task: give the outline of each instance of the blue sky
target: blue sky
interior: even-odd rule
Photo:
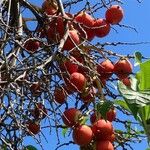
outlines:
[[[97,41],[101,43],[106,42],[128,42],[132,43],[137,42],[150,42],[150,0],[143,0],[142,3],[138,3],[137,0],[126,0],[122,6],[125,12],[124,20],[120,23],[122,24],[136,28],[138,32],[138,33],[131,29],[117,26],[113,26],[113,28],[108,36],[102,39],[100,39],[96,38],[93,42],[94,43],[98,42]],[[132,54],[136,51],[140,51],[145,57],[150,57],[150,44],[142,44],[140,45],[121,45],[114,47],[116,46],[109,46],[105,47],[105,48],[124,55],[131,54]],[[44,150],[49,150],[47,149],[54,150],[55,148],[57,143],[56,139],[57,139],[55,134],[51,134],[46,130],[43,132],[47,138],[48,142],[47,144],[43,137],[42,139],[43,145]],[[148,147],[146,141],[141,142],[143,143],[135,144],[133,145],[135,150],[144,150]],[[64,147],[60,148],[60,150],[64,150],[68,149],[73,150],[77,150],[79,146],[71,145],[68,147]],[[33,139],[31,137],[25,140],[26,145],[27,144],[31,144],[36,145]],[[102,10],[99,15],[97,12],[97,17],[102,17],[104,13],[104,10]],[[39,6],[42,2],[42,0],[40,1],[36,1],[36,2]],[[73,8],[74,13],[75,12],[79,11],[75,8]],[[65,138],[61,137],[61,141],[63,144],[64,139]],[[69,141],[71,139],[66,137],[65,141]],[[35,3],[35,1],[33,0],[31,1]],[[136,71],[139,68],[135,68]],[[61,130],[59,130],[59,131],[61,135]],[[117,124],[114,125],[117,127]],[[117,34],[115,30],[117,30]]]

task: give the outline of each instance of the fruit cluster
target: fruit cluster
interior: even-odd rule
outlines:
[[[36,135],[40,133],[41,129],[40,125],[42,120],[47,117],[54,125],[48,125],[57,128],[63,122],[67,128],[71,129],[74,143],[84,147],[91,144],[97,150],[113,150],[114,148],[113,143],[115,139],[115,131],[111,122],[115,120],[116,114],[115,108],[111,108],[106,114],[106,118],[99,113],[98,110],[94,110],[94,112],[88,119],[91,121],[90,125],[83,123],[86,116],[93,112],[93,108],[102,101],[107,101],[105,95],[110,96],[108,90],[108,81],[115,80],[114,76],[130,88],[131,84],[128,76],[132,73],[132,65],[127,57],[124,57],[120,55],[112,55],[95,45],[90,42],[96,37],[101,39],[109,34],[112,26],[120,23],[125,15],[120,5],[112,5],[108,7],[105,13],[105,17],[96,19],[93,14],[86,10],[80,11],[75,14],[65,12],[65,14],[61,13],[56,0],[45,0],[39,10],[40,15],[44,22],[42,25],[37,18],[38,25],[34,33],[28,30],[26,32],[23,28],[23,33],[27,39],[23,38],[19,42],[18,38],[16,43],[23,42],[18,47],[19,50],[11,55],[11,52],[15,51],[17,46],[12,44],[13,49],[8,52],[8,64],[3,66],[1,69],[0,77],[2,82],[0,86],[1,94],[5,99],[5,92],[8,96],[8,91],[12,92],[13,96],[10,95],[7,102],[2,106],[7,116],[7,107],[11,120],[13,117],[12,125],[9,131],[14,131],[14,123],[16,125],[15,129],[21,129],[17,123],[17,119],[21,118],[18,122],[21,122],[23,127],[26,127],[24,133],[30,136]],[[76,104],[70,108],[70,102],[66,100],[71,97]],[[15,94],[17,99],[22,99],[16,103],[12,100]],[[111,60],[110,55],[117,57],[117,61]],[[62,111],[66,103],[65,111],[62,114]],[[34,5],[31,11],[36,11],[37,8],[33,9]],[[16,121],[13,116],[18,116]],[[13,66],[14,61],[18,62]],[[50,115],[54,115],[53,120]],[[19,116],[21,111],[22,112],[21,117]],[[11,22],[13,22],[13,16]],[[7,87],[10,90],[6,90]]]
[[[105,14],[105,19],[101,18],[97,19],[95,19],[90,15],[87,12],[83,11],[80,12],[75,15],[67,13],[63,16],[59,14],[58,15],[57,17],[52,17],[52,18],[48,26],[44,29],[40,29],[40,37],[42,38],[46,38],[52,42],[55,43],[59,42],[64,36],[66,33],[66,27],[68,30],[68,37],[65,42],[63,46],[62,50],[66,50],[69,51],[78,46],[85,40],[89,40],[90,41],[96,36],[101,38],[104,37],[109,34],[110,30],[110,24],[112,25],[117,24],[122,20],[124,13],[122,8],[118,5],[113,5],[109,8],[108,8]],[[58,11],[58,8],[56,3],[54,2],[44,1],[42,8],[43,12],[44,12],[48,15],[52,16],[57,15]],[[25,48],[28,52],[35,52],[40,46],[40,45],[39,41],[29,40],[27,41],[26,41],[24,46]]]
[[[86,146],[91,143],[93,143],[93,145],[96,145],[96,150],[105,149],[110,150],[114,150],[112,143],[114,142],[115,138],[114,130],[111,122],[115,120],[116,114],[116,113],[115,109],[110,109],[106,114],[106,120],[101,117],[100,114],[96,113],[94,113],[92,114],[90,119],[91,121],[91,126],[85,124],[81,124],[82,120],[84,117],[80,111],[80,110],[73,108],[72,108],[65,110],[65,111],[62,116],[63,121],[64,123],[67,127],[71,127],[73,130],[72,137],[73,135],[73,141],[77,144],[81,146]]]
[[[84,43],[86,40],[91,41],[96,36],[101,38],[106,36],[110,31],[111,25],[118,24],[122,20],[124,13],[122,8],[118,5],[113,5],[106,10],[105,15],[105,19],[99,18],[100,19],[95,19],[89,14],[85,11],[82,11],[74,15],[67,13],[63,16],[59,14],[57,3],[48,1],[44,1],[42,6],[42,10],[45,14],[49,16],[50,21],[46,27],[39,30],[40,38],[45,38],[52,43],[59,43],[63,38],[64,42],[61,51],[62,52],[66,51],[69,52],[69,57],[58,58],[57,63],[60,73],[59,78],[61,78],[64,83],[60,85],[55,87],[53,95],[54,95],[54,101],[60,104],[64,104],[67,100],[67,96],[73,94],[74,92],[78,93],[80,98],[84,104],[88,104],[94,101],[100,87],[104,87],[106,85],[106,81],[114,74],[121,80],[122,80],[125,85],[130,86],[130,81],[128,77],[132,72],[132,66],[128,59],[123,57],[119,59],[115,64],[110,59],[106,58],[103,62],[93,64],[94,61],[88,56],[91,56],[90,52],[90,48]],[[75,126],[73,133],[73,137],[76,144],[82,145],[87,144],[93,140],[93,134],[98,141],[100,137],[110,145],[112,145],[108,143],[113,135],[113,129],[111,123],[108,121],[114,121],[108,117],[106,122],[104,119],[97,120],[95,124],[92,120],[92,128],[85,125],[78,125],[76,128],[76,122],[82,115],[80,111],[74,108],[72,108],[65,111],[62,118],[65,124],[69,127]],[[36,53],[41,45],[40,41],[34,39],[30,39],[25,42],[24,46],[25,50],[31,53]],[[34,115],[35,119],[40,117],[41,118],[45,118],[46,110],[40,103],[39,106],[35,108]],[[33,83],[30,88],[31,92],[34,96],[38,96],[41,92],[41,85],[38,83]],[[37,130],[32,130],[33,126],[32,122],[30,126],[29,122],[28,129],[34,134],[38,133],[39,125]],[[103,136],[103,130],[107,129],[108,125],[108,134]],[[83,137],[90,138],[86,140],[83,138],[83,142],[77,138]],[[84,135],[84,130],[85,131],[89,131],[89,133]],[[101,134],[101,123],[103,128],[102,130],[102,136]],[[44,113],[39,112],[41,109]],[[98,79],[94,79],[97,75]],[[98,146],[102,144],[98,142]],[[63,37],[67,36],[66,40]],[[80,132],[83,133],[83,135],[80,135]]]

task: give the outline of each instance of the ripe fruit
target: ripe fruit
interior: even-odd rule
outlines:
[[[112,134],[108,135],[99,136],[97,139],[97,141],[103,141],[107,140],[111,142],[114,142],[115,140],[115,136],[114,131]]]
[[[113,24],[117,24],[123,19],[124,13],[122,8],[118,5],[113,5],[109,8],[108,8],[105,14],[105,17],[107,21],[108,22],[113,25]]]
[[[84,38],[85,38],[87,34],[87,40],[91,41],[94,37],[95,35],[95,34],[92,29],[93,25],[94,25],[94,21],[93,17],[85,12],[81,11],[83,12],[81,12],[75,17],[75,21],[79,23],[80,23],[81,27],[80,27],[76,25],[75,27],[79,32],[81,37]]]
[[[39,96],[37,95],[41,94],[41,88],[40,83],[36,82],[32,84],[30,88],[30,90],[33,96]]]
[[[24,47],[28,52],[34,53],[36,50],[37,52],[37,50],[40,46],[40,42],[35,40],[29,40],[25,42]]]
[[[110,30],[110,24],[108,22],[107,23],[105,19],[99,19],[95,20],[93,27],[95,28],[93,29],[95,33],[96,36],[99,37],[103,37],[109,34]]]
[[[44,38],[48,35],[46,33],[47,29],[45,28],[46,29],[40,28],[38,30],[39,36],[40,38]]]
[[[85,79],[84,75],[80,74],[82,73],[74,72],[75,73],[71,74],[70,78],[70,82],[74,85],[75,90],[82,91],[85,86],[86,82],[86,77]]]
[[[94,97],[96,93],[96,89],[93,87],[89,88],[86,92],[81,93],[80,98],[81,96],[81,100],[85,103],[86,103],[90,102],[94,100]]]
[[[48,31],[47,32],[48,39],[54,42],[58,42],[63,36],[64,34],[64,25],[62,16],[57,16],[59,17],[55,18],[50,22]]]
[[[83,26],[92,27],[94,23],[94,21],[93,17],[85,12],[81,11],[83,12],[81,12],[75,17],[75,21],[79,23],[85,25]]]
[[[112,135],[108,137],[108,139],[110,142],[114,142],[116,137],[115,136],[114,132]]]
[[[59,87],[57,87],[56,89],[55,87],[54,95],[55,101],[60,104],[66,103],[65,102],[67,98],[67,96],[65,90]]]
[[[71,127],[78,124],[79,122],[79,118],[81,117],[81,113],[78,109],[72,108],[70,108],[66,110],[65,111],[62,116],[62,119],[65,125],[69,127]]]
[[[57,2],[52,1],[54,2],[50,2],[46,0],[46,1],[43,2],[42,7],[43,11],[47,13],[47,15],[55,15],[53,14],[57,13],[58,7],[56,3]]]
[[[129,78],[127,78],[129,77],[125,78],[120,81],[124,82],[122,83],[128,87],[131,87],[131,82]]]
[[[92,130],[97,140],[98,139],[99,139],[103,137],[106,137],[112,134],[113,132],[113,128],[111,122],[107,121],[106,121],[103,119],[99,119],[98,121],[93,124]]]
[[[32,121],[29,121],[27,122],[27,127],[29,131],[29,133],[31,136],[32,134],[38,134],[40,132],[40,125]],[[30,133],[30,132],[32,132]],[[31,134],[31,133],[33,133]]]
[[[33,112],[33,116],[37,119],[44,119],[46,117],[47,113],[47,111],[45,107],[42,103],[37,103]]]
[[[114,68],[114,73],[120,78],[118,79],[122,79],[127,78],[130,73],[132,73],[132,64],[128,61],[130,60],[124,58],[122,59],[121,59],[115,63]]]
[[[99,77],[107,80],[111,75],[112,75],[114,70],[114,66],[110,60],[108,59],[105,60],[98,65],[97,67],[97,71],[101,76]]]
[[[75,143],[81,146],[86,145],[90,143],[93,137],[93,133],[90,127],[86,125],[80,125],[76,127],[73,131],[73,139]]]
[[[106,119],[111,122],[115,120],[116,116],[116,110],[113,108],[111,108],[106,114]]]
[[[70,60],[66,60],[63,64],[60,65],[61,70],[63,71],[67,70],[69,73],[70,74],[71,74],[78,71],[78,65],[74,63],[77,63],[77,60],[73,57],[71,57]]]
[[[65,27],[66,19],[64,18],[73,18],[73,15],[68,13],[64,14],[67,16],[61,17],[63,16],[59,15],[58,16],[53,18],[49,25],[49,28],[47,32],[48,39],[52,41],[57,43],[59,41],[62,39],[65,33]],[[72,26],[71,27],[72,23],[68,20],[67,19],[69,29],[71,30]],[[70,36],[72,36],[71,34]],[[76,41],[75,42],[76,44]]]
[[[73,29],[71,29],[70,31],[69,29],[69,34],[67,39],[64,45],[63,50],[68,50],[68,51],[75,47],[75,46],[80,44],[80,39],[78,35],[77,30]]]
[[[96,150],[114,150],[114,148],[111,142],[107,140],[102,140],[104,141],[97,141],[96,146]]]
[[[63,84],[62,87],[65,91],[67,93],[65,94],[69,94],[68,95],[73,93],[73,92],[67,85]],[[69,83],[69,85],[70,85],[70,84]]]

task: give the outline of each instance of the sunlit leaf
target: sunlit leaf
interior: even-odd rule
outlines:
[[[140,90],[145,90],[143,91],[148,90],[150,90],[150,60],[146,61],[140,64],[140,74],[138,75],[139,77],[140,85],[139,86]]]
[[[141,124],[142,124],[146,134],[149,141],[150,143],[150,105],[146,105],[148,106],[145,106],[139,109],[139,115],[141,119]]]
[[[115,99],[114,104],[118,105],[124,109],[130,112],[130,110],[127,104],[124,100],[116,100]]]
[[[122,96],[126,99],[129,104],[135,104],[140,106],[138,107],[142,107],[150,104],[150,92],[146,91],[148,92],[145,92],[135,91],[131,89],[126,87],[123,83],[119,81],[118,84],[118,88]]]
[[[123,97],[132,113],[137,120],[137,115],[139,108],[141,108],[145,106],[150,104],[150,92],[146,91],[147,92],[134,91],[133,89],[126,87],[123,83],[119,81],[118,84],[118,89],[120,93]]]
[[[135,77],[131,75],[130,77],[131,87],[132,90],[137,91],[138,90],[138,86],[139,82]]]

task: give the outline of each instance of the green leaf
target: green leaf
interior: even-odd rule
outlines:
[[[124,109],[130,112],[130,110],[127,104],[124,100],[116,100],[115,99],[114,104],[118,105]]]
[[[141,53],[137,51],[137,52],[134,53],[135,61],[134,67],[135,66],[139,65],[142,61],[141,62],[142,58],[142,54]]]
[[[146,134],[148,138],[149,143],[150,141],[150,105],[146,105],[148,106],[145,106],[141,108],[140,107],[139,114],[141,121],[142,124]]]
[[[138,86],[139,82],[135,77],[131,75],[130,77],[131,87],[132,90],[137,91],[138,90]]]
[[[118,89],[120,93],[123,97],[132,113],[137,120],[138,115],[137,117],[137,115],[139,108],[143,107],[150,104],[150,92],[146,91],[147,92],[134,91],[134,90],[127,87],[121,82],[119,80],[118,85]]]
[[[147,91],[143,92],[139,91],[135,91],[126,87],[123,83],[119,81],[118,83],[118,87],[119,91],[121,94],[126,100],[129,104],[132,104],[139,105],[139,107],[142,107],[150,104],[150,92]]]
[[[62,131],[62,135],[65,137],[68,130],[68,128],[63,128]]]
[[[106,118],[106,114],[113,105],[113,102],[111,101],[105,101],[102,103],[98,103],[96,107],[97,112],[99,112],[105,120]]]
[[[140,80],[140,85],[139,86],[140,90],[145,90],[143,91],[148,90],[150,90],[150,60],[149,60],[147,61],[146,61],[140,64],[140,74],[138,74],[139,82]]]
[[[25,150],[37,150],[37,148],[31,145],[29,145],[25,147]]]

